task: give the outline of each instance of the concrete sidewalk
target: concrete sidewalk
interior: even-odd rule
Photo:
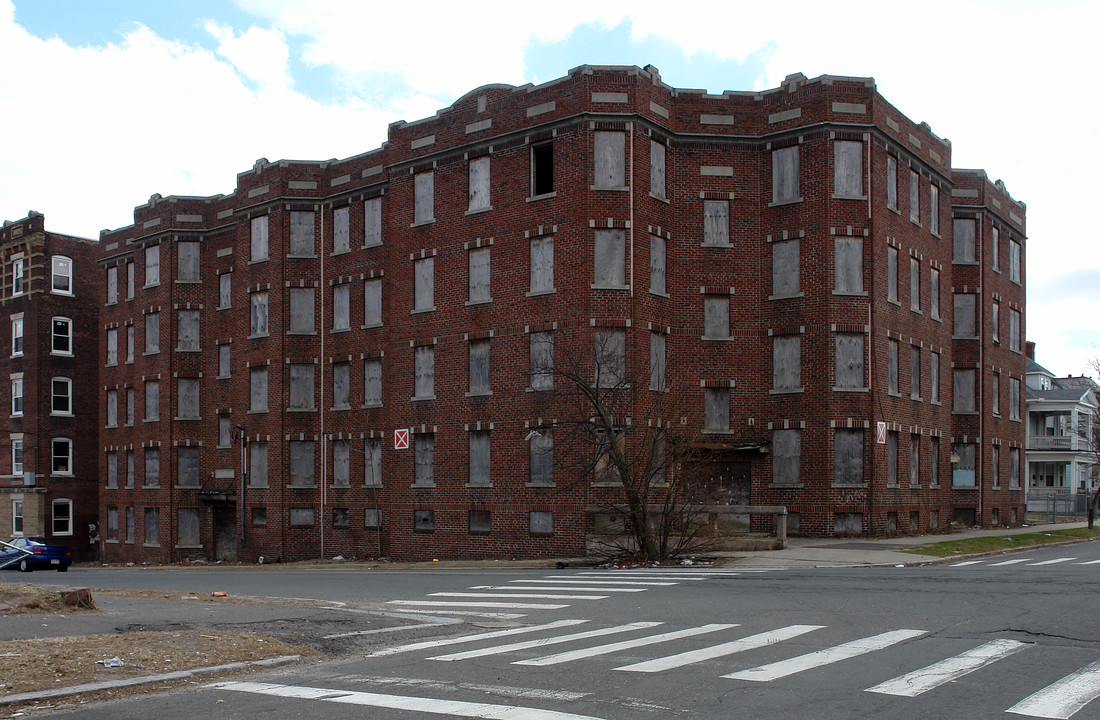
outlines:
[[[733,551],[719,555],[728,558],[725,567],[770,568],[798,568],[907,565],[942,562],[958,558],[945,558],[904,551],[940,542],[982,537],[1012,535],[1087,527],[1087,522],[1078,522],[1027,526],[1015,528],[975,529],[947,534],[875,539],[859,538],[810,538],[788,537],[787,548],[781,550],[759,551]]]

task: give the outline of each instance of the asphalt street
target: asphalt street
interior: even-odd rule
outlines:
[[[371,718],[485,717],[530,720],[769,717],[792,713],[811,718],[982,718],[1009,717],[1100,718],[1100,624],[1091,615],[1100,585],[1100,543],[1083,543],[933,566],[785,569],[688,567],[646,570],[471,568],[375,569],[270,567],[186,569],[109,568],[72,571],[66,580],[94,586],[311,598],[360,613],[342,634],[346,652],[342,660],[303,664],[193,685],[185,692],[80,707],[79,712],[56,711],[50,716],[80,718],[156,717],[164,719],[284,717]],[[33,575],[35,582],[58,578]]]

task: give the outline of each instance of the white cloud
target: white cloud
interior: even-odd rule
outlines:
[[[209,19],[204,24],[205,29],[220,42],[216,53],[228,60],[247,78],[266,88],[283,89],[290,87],[291,81],[288,69],[289,49],[282,33],[277,30],[252,27],[238,35],[230,26]]]

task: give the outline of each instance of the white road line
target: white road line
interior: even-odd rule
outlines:
[[[607,599],[608,595],[570,595],[535,593],[483,593],[461,592],[436,592],[427,594],[431,597],[478,598],[513,599],[538,599],[561,600],[596,600]]]
[[[448,655],[435,656],[427,659],[442,661],[452,661],[500,654],[595,637],[650,628],[664,623],[658,622],[636,622],[627,624],[548,638],[496,646]]]
[[[1010,708],[1005,712],[1046,718],[1067,719],[1100,695],[1100,660],[1080,669],[1031,695]]]
[[[616,585],[637,586],[674,586],[678,582],[672,582],[617,580],[606,580],[597,578],[575,579],[557,579],[563,576],[548,576],[544,579],[540,580],[512,580],[508,583],[526,584],[535,583],[569,584],[606,585],[612,586]]]
[[[1017,558],[992,564],[991,567],[995,567],[1006,566],[1023,563],[1031,561],[1031,558]]]
[[[936,663],[884,682],[865,690],[869,692],[908,697],[914,697],[978,670],[1027,647],[1026,643],[1005,639],[998,639]]]
[[[501,590],[544,591],[575,592],[603,592],[636,593],[645,591],[649,588],[594,587],[560,586],[509,586],[472,586],[467,589],[474,590]]]
[[[1037,566],[1057,564],[1074,560],[1077,558],[1071,557],[1063,557],[1050,560],[1033,563],[1031,563],[1027,566]]]
[[[961,567],[973,565],[980,563],[984,561],[978,560],[973,560],[969,561],[965,561],[957,563],[951,564],[950,567]]]
[[[903,641],[924,635],[926,631],[910,629],[899,629],[860,639],[822,650],[786,660],[752,668],[722,676],[726,678],[763,682],[774,680],[807,670],[830,664],[882,649]]]
[[[505,602],[460,602],[436,601],[395,600],[387,601],[388,604],[450,608],[467,608],[484,607],[502,609],[559,609],[569,607],[568,605],[562,604],[509,603]]]
[[[695,650],[615,668],[621,671],[653,673],[668,670],[774,644],[826,626],[816,625],[792,625],[786,627],[750,636],[737,640]]]
[[[442,614],[448,615],[477,617],[491,619],[518,619],[527,616],[521,613],[507,613],[485,612],[458,610],[446,610],[448,609],[435,610],[415,609],[411,608],[401,611],[404,613],[415,613],[431,615],[433,614],[437,615]]]
[[[1084,565],[1089,565],[1100,564],[1100,560],[1092,560],[1094,561],[1090,561],[1078,563],[1075,564]]]
[[[353,682],[380,685],[393,685],[453,691],[455,688],[506,697],[558,701],[577,701],[592,694],[587,692],[576,692],[560,690],[549,690],[499,685],[487,685],[474,683],[442,681],[417,678],[348,675],[328,678],[329,681]]]
[[[546,666],[560,664],[580,659],[613,653],[622,650],[645,646],[659,643],[718,631],[738,626],[738,624],[708,624],[702,626],[664,633],[641,638],[571,651],[511,663],[517,665]]]
[[[406,625],[402,626],[381,628],[341,633],[323,636],[322,639],[335,639],[347,637],[360,636],[393,632],[409,631],[411,629],[419,629],[436,627],[440,627],[451,623],[438,623],[428,623],[418,624],[412,627]]]
[[[619,573],[610,574],[588,573],[581,573],[580,576],[585,579],[589,578],[629,580],[636,584],[665,585],[673,585],[678,582],[689,581],[704,581],[708,578],[696,576],[664,576],[665,581],[676,581],[674,582],[663,582],[652,580],[653,575],[635,575]],[[576,576],[546,576],[550,578],[574,577]],[[646,582],[645,578],[651,578]]]
[[[544,624],[488,632],[414,643],[383,649],[367,655],[365,657],[378,657],[431,648],[510,636],[546,630],[550,630],[582,624],[589,621],[578,619],[567,619]]]
[[[214,684],[213,688],[289,698],[326,701],[344,704],[368,706],[457,717],[482,718],[492,720],[600,720],[591,716],[533,708],[402,696],[266,683],[227,682]]]

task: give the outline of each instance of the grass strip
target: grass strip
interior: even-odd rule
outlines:
[[[1084,528],[1072,528],[1041,532],[979,537],[944,541],[909,549],[902,551],[907,553],[939,557],[987,553],[1033,547],[1054,543],[1078,540],[1089,540],[1100,536],[1100,526],[1091,530]]]

